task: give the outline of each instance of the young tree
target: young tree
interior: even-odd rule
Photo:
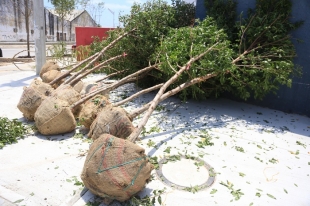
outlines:
[[[64,21],[68,15],[70,15],[74,9],[76,4],[76,1],[74,0],[51,0],[51,2],[54,6],[55,7],[55,11],[59,16],[61,20],[62,34],[61,42],[62,41],[64,41],[64,31],[63,33],[64,27]]]

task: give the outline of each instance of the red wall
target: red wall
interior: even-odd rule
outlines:
[[[113,30],[115,28],[109,28],[91,27],[75,27],[76,39],[76,47],[80,46],[81,45],[89,45],[93,42],[93,38],[90,37],[94,36],[98,36],[102,41],[102,38],[106,38],[108,36],[107,31]]]

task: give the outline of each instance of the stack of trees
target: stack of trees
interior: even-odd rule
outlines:
[[[110,201],[114,199],[125,201],[144,187],[149,178],[152,168],[142,148],[134,144],[157,104],[170,96],[180,92],[182,98],[205,98],[213,95],[217,96],[227,91],[246,99],[252,95],[256,98],[261,98],[266,94],[277,90],[281,84],[290,85],[292,74],[299,71],[293,63],[295,52],[289,32],[301,25],[301,22],[292,23],[288,21],[291,10],[290,0],[285,0],[281,2],[266,0],[257,0],[257,10],[249,10],[248,17],[237,23],[234,28],[229,28],[223,18],[209,17],[202,21],[197,21],[193,26],[193,5],[178,1],[174,1],[172,6],[161,0],[153,0],[142,5],[136,4],[132,7],[131,14],[121,17],[124,28],[111,31],[108,38],[100,42],[95,42],[92,46],[94,54],[76,66],[52,80],[48,85],[54,85],[58,83],[58,88],[42,101],[34,115],[34,119],[40,132],[44,134],[53,134],[73,131],[76,125],[75,118],[79,116],[90,130],[89,135],[94,141],[86,158],[82,175],[83,182],[93,193],[103,197]],[[99,70],[114,76],[120,79],[112,84],[99,87],[84,96],[72,88],[83,78],[92,72]],[[107,94],[112,90],[128,82],[136,82],[147,89],[130,97],[123,102],[113,103],[109,102]],[[147,104],[129,113],[117,106],[155,88],[159,90],[153,100]],[[132,121],[137,115],[147,111],[137,127],[133,126]],[[79,106],[84,104],[88,111],[80,112]],[[180,21],[180,15],[187,14],[185,21]],[[222,8],[233,5],[223,3]],[[226,2],[218,0],[214,0],[213,3]],[[94,67],[95,61],[100,63]]]

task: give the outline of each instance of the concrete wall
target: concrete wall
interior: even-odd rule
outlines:
[[[24,12],[25,8],[24,4],[24,0],[16,1],[18,0],[0,0],[0,41],[26,41],[27,37],[26,29],[25,24],[25,17]],[[30,40],[33,41],[33,20],[29,20],[30,28]],[[32,13],[32,9],[30,7],[29,11]],[[29,19],[33,19],[32,14]],[[17,3],[12,3],[15,2]]]
[[[23,15],[24,7],[24,0],[0,0],[0,42],[26,42],[27,37],[25,25],[25,16]],[[46,37],[46,41],[51,42],[57,41],[61,40],[62,30],[62,26],[60,18],[56,15],[49,11],[50,10],[45,9],[45,23]],[[97,26],[96,23],[86,11],[85,11],[71,21],[64,20],[64,29],[63,31],[67,41],[75,41],[75,26],[88,26],[92,27]],[[30,41],[34,41],[34,35],[33,31],[34,27],[33,22],[33,11],[30,17]],[[32,11],[32,7],[28,10]]]
[[[292,88],[288,88],[284,86],[280,88],[276,95],[272,94],[267,95],[262,101],[251,99],[248,102],[258,105],[283,111],[285,112],[294,113],[310,116],[310,34],[310,0],[292,0],[293,5],[292,10],[292,16],[291,20],[293,21],[304,20],[304,25],[297,30],[292,33],[292,37],[295,39],[300,39],[304,41],[304,43],[299,43],[295,40],[293,40],[296,50],[298,56],[294,59],[294,63],[299,65],[303,67],[303,74],[301,78],[293,78]],[[237,0],[238,4],[237,8],[238,12],[242,12],[245,14],[248,8],[254,8],[256,0]],[[204,7],[204,0],[197,0],[196,17],[202,19],[206,16],[206,11]]]
[[[45,9],[45,21],[46,37],[46,41],[48,42],[57,41],[61,41],[62,31],[64,35],[64,39],[63,40],[67,41],[71,41],[71,22],[67,20],[64,20],[64,24],[63,31],[62,30],[62,20],[58,16],[53,14],[52,12],[47,9]]]

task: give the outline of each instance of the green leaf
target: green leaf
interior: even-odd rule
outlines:
[[[209,193],[211,194],[215,194],[217,191],[217,189],[211,189],[213,190]]]
[[[158,196],[158,201],[161,206],[162,202],[161,196]]]
[[[270,198],[277,199],[272,195],[267,193],[267,197],[268,195]]]
[[[284,188],[284,192],[288,194],[287,190],[285,189]]]
[[[246,175],[244,173],[240,172],[239,171],[239,176],[244,177]]]
[[[14,203],[19,203],[23,201],[25,199],[20,199],[13,202]]]

